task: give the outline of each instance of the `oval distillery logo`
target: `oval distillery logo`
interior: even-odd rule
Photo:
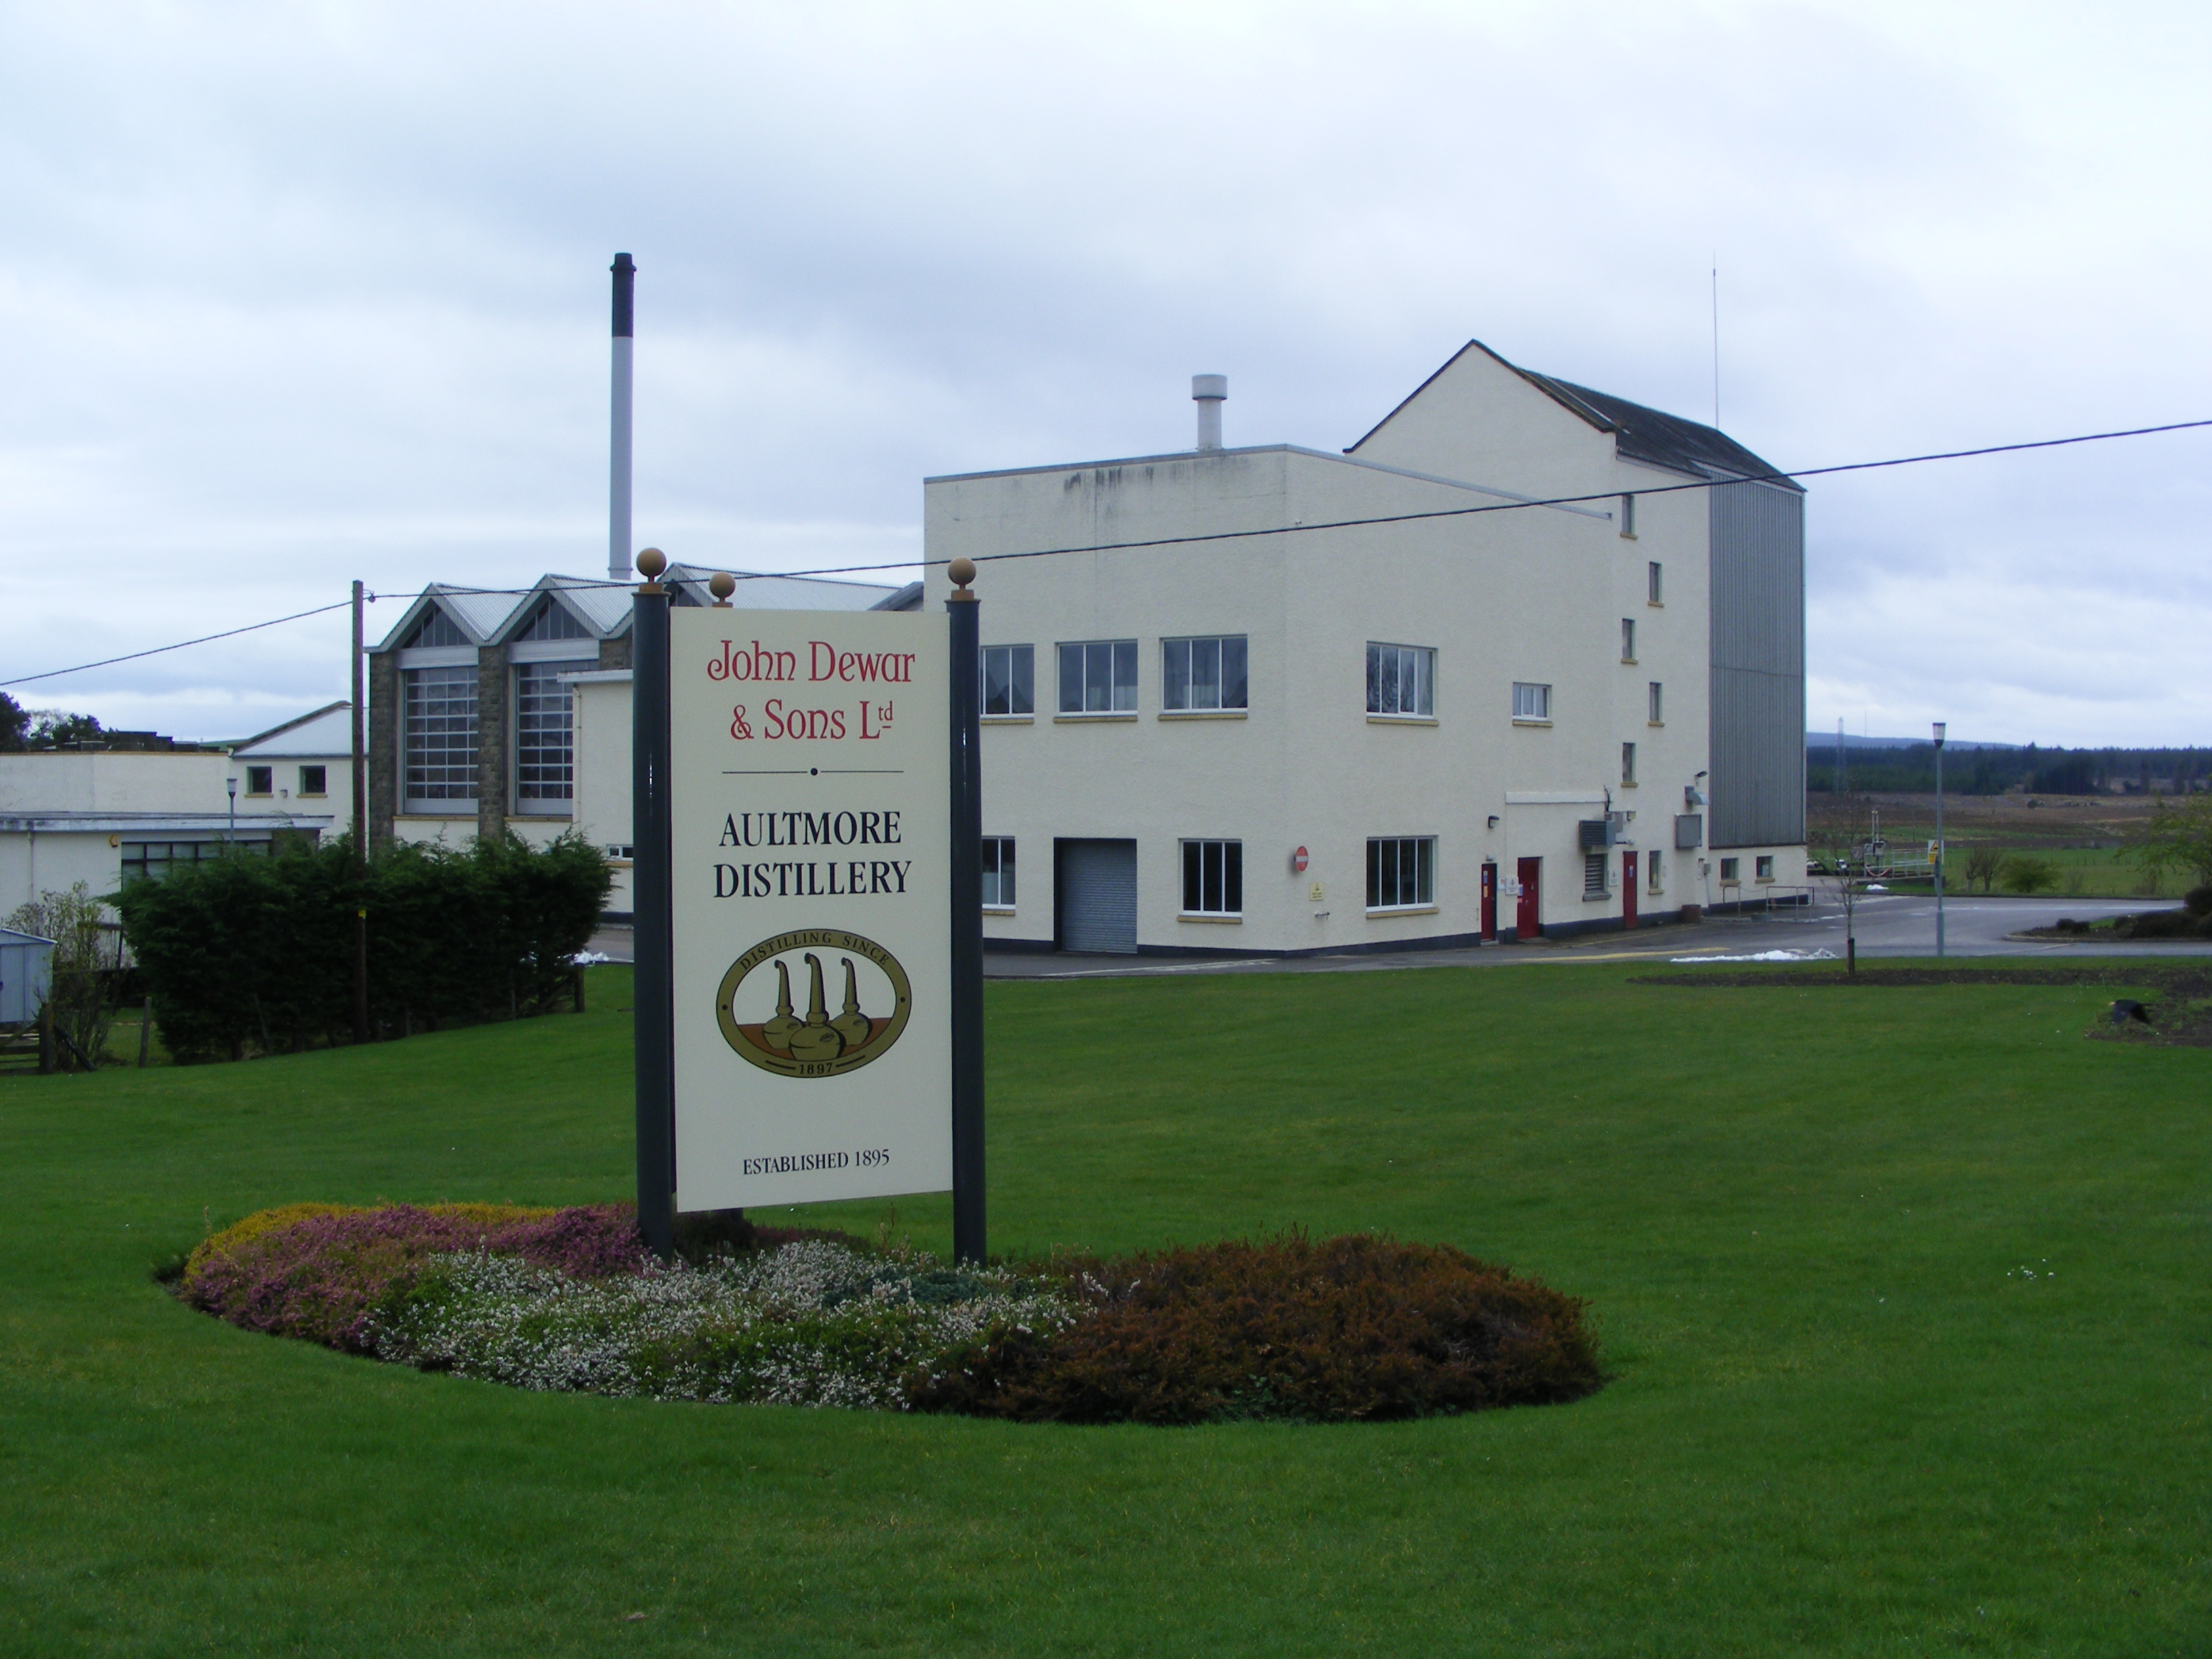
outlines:
[[[717,988],[717,1024],[733,1051],[753,1065],[785,1077],[813,1078],[839,1075],[866,1065],[889,1050],[904,1030],[911,1012],[911,987],[906,972],[892,954],[869,939],[841,930],[798,930],[775,935],[752,947],[734,962]],[[842,1011],[830,1014],[823,954],[833,957],[842,973]],[[793,979],[796,972],[805,973],[805,1015],[796,1015]]]

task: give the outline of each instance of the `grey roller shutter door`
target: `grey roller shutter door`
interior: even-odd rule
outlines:
[[[1136,953],[1136,843],[1133,841],[1064,841],[1059,844],[1058,896],[1061,930],[1060,948],[1072,951],[1126,954]]]

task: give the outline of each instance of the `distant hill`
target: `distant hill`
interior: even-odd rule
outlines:
[[[1905,749],[1917,746],[1932,748],[1931,737],[1887,737],[1856,735],[1845,732],[1844,741],[1847,750],[1883,750]],[[1947,738],[1946,751],[1991,750],[2019,750],[2033,745]],[[1818,750],[1824,747],[1832,754],[1838,740],[1834,732],[1809,732],[1807,738],[1808,750]]]

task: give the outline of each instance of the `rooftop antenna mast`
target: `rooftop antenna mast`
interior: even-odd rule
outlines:
[[[1721,424],[1720,362],[1718,336],[1717,279],[1717,263],[1716,251],[1711,271],[1713,413],[1713,426],[1718,431]]]

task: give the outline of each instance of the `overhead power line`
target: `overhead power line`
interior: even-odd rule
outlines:
[[[207,635],[94,662],[0,682],[0,687],[25,684],[137,659],[223,639],[349,607],[349,599]]]
[[[1175,546],[1466,517],[1497,513],[1615,501],[1626,495],[1643,497],[1751,483],[1790,483],[1799,479],[2054,448],[2212,428],[2210,418],[1789,471],[1718,477],[1666,485],[1545,498],[1506,500],[1464,507],[1274,526],[982,555],[975,562],[983,562]],[[149,657],[348,608],[348,600],[204,636],[67,668],[0,682],[0,687],[25,684]],[[943,566],[947,559],[911,559],[782,572],[729,573],[740,581],[830,577]],[[485,587],[439,583],[441,589],[456,593],[520,596],[537,592],[628,588],[633,584],[607,579],[575,579],[518,587]]]

